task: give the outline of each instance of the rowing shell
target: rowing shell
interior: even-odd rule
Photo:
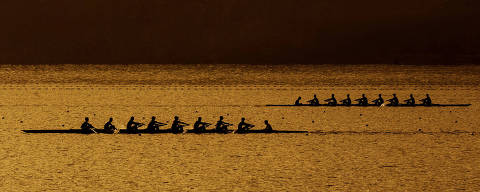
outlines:
[[[362,105],[357,104],[347,105],[340,104],[336,105],[331,105],[325,104],[313,105],[304,104],[300,105],[265,105],[268,107],[381,107],[379,106],[374,104]],[[404,104],[396,105],[387,105],[389,104],[383,106],[390,107],[467,107],[471,105],[472,104],[438,104],[426,105],[420,104],[410,105]]]
[[[88,133],[85,132],[80,129],[65,129],[63,130],[21,130],[25,133],[43,133],[47,134],[48,133],[69,134],[90,134],[94,132]],[[240,132],[235,132],[235,134],[239,134],[260,133],[308,133],[308,131],[296,131],[276,130],[250,130],[246,131]],[[152,134],[173,133],[177,133],[179,132],[175,132],[170,129],[154,131],[153,132],[148,130],[138,130],[138,132],[134,133],[127,132],[127,130],[123,129],[121,129],[118,134]],[[200,133],[231,133],[234,131],[232,130],[227,130],[227,132],[220,132],[214,129],[212,130],[208,130],[201,132]],[[112,134],[102,129],[98,129],[95,133]],[[199,133],[195,131],[196,130],[187,130],[186,133]]]
[[[80,129],[68,129],[66,130],[22,130],[23,132],[28,133],[54,133],[73,134],[90,134],[94,132],[88,133]],[[125,129],[122,129],[117,133],[122,134],[152,134],[171,133],[176,133],[170,129],[160,130],[155,131],[145,130],[139,130],[136,132],[135,133],[129,132]],[[96,133],[113,134],[102,129],[95,129]]]

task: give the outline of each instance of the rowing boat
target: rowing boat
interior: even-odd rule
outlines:
[[[303,105],[276,105],[270,104],[265,106],[270,107],[381,107],[379,106],[374,104],[362,105],[357,104],[347,105],[340,104],[336,105],[321,104],[317,105],[301,104]],[[472,104],[439,104],[425,105],[421,104],[409,105],[405,104],[395,105],[388,105],[387,103],[386,107],[467,107],[471,105]]]
[[[86,132],[80,129],[67,129],[65,130],[21,130],[25,133],[53,133],[72,134],[91,134]],[[136,132],[129,132],[125,129],[122,129],[117,133],[122,134],[152,134],[171,133],[176,133],[170,129],[160,130],[155,131],[147,130],[139,130]],[[94,130],[98,133],[109,134],[111,134],[111,133],[104,131],[106,130],[101,129],[98,129]]]
[[[65,134],[90,134],[94,132],[88,133],[85,132],[80,129],[65,129],[63,130],[21,130],[25,133],[33,133],[37,134],[42,133],[46,134],[50,133]],[[308,133],[308,131],[298,131],[276,130],[248,130],[247,131],[239,132],[234,132],[237,134],[263,133]],[[145,130],[138,130],[138,132],[134,133],[129,132],[128,133],[126,129],[122,129],[117,133],[120,134],[152,134],[173,133],[177,133],[179,132],[175,132],[170,129],[160,130],[155,131]],[[227,130],[226,132],[220,131],[218,131],[214,129],[209,129],[211,130],[201,131],[203,132],[198,132],[194,130],[187,130],[186,133],[199,133],[197,134],[206,133],[225,133],[223,134],[231,133],[234,131],[232,130]],[[107,134],[112,134],[102,129],[95,130],[97,134],[98,133]]]
[[[233,133],[238,134],[242,134],[259,133],[271,134],[274,133],[308,133],[308,131],[297,131],[281,130],[247,130],[243,131],[236,131]]]
[[[196,130],[192,129],[188,129],[190,130],[186,130],[186,133],[194,133],[198,134],[209,133],[218,133],[225,134],[233,132],[233,130],[220,131],[215,129],[212,129],[201,131]]]

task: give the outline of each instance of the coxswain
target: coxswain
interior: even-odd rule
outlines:
[[[272,127],[269,123],[268,120],[265,120],[264,122],[266,126],[265,129],[267,131],[273,131]]]
[[[300,103],[301,97],[298,97],[296,101],[295,100],[295,105],[298,105],[296,106],[301,105],[302,105],[301,101]]]
[[[384,99],[383,99],[381,94],[379,94],[379,98],[376,99],[372,101],[375,105],[380,106],[384,103]]]
[[[424,106],[431,106],[432,105],[432,101],[429,95],[430,94],[426,94],[426,98],[420,100]]]
[[[144,125],[143,123],[136,122],[134,121],[134,117],[132,116],[128,122],[126,127],[127,131],[127,132],[132,133],[136,133],[138,132],[138,128]]]
[[[397,94],[393,94],[393,98],[392,98],[388,100],[390,103],[389,105],[394,106],[398,106],[399,105],[399,101],[396,95]]]
[[[193,127],[195,131],[205,131],[207,127],[211,125],[210,123],[202,122],[202,118],[200,117],[199,116],[197,120],[194,124],[194,127]]]
[[[350,96],[351,95],[347,94],[347,98],[343,100],[341,100],[341,103],[345,106],[350,106],[351,105],[351,101]]]
[[[333,106],[337,105],[337,101],[333,93],[331,97],[331,98],[324,100],[325,101],[329,103],[327,104]]]
[[[96,133],[94,126],[89,123],[89,118],[87,117],[85,117],[85,122],[82,123],[81,127],[81,131],[84,133]]]

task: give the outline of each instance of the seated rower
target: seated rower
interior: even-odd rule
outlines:
[[[354,100],[357,101],[358,101],[358,105],[363,106],[367,106],[368,104],[368,100],[365,95],[366,94],[362,94],[362,97],[358,99]]]
[[[380,106],[384,103],[384,99],[383,99],[381,94],[379,94],[379,98],[372,101],[375,105]]]
[[[272,127],[269,123],[268,120],[266,120],[264,121],[266,126],[265,129],[267,131],[273,131]]]
[[[220,116],[219,119],[216,124],[216,129],[217,131],[221,131],[223,132],[228,130],[228,126],[230,126],[234,125],[223,121],[223,116]]]
[[[109,121],[104,125],[104,129],[105,133],[110,133],[112,134],[116,132],[117,130],[117,128],[112,124],[113,118],[110,117]]]
[[[398,106],[399,105],[399,101],[396,95],[397,94],[393,94],[393,98],[392,98],[388,100],[390,103],[389,105],[394,106]]]
[[[81,127],[81,131],[84,133],[96,133],[94,126],[92,125],[88,122],[89,120],[89,118],[87,117],[85,117],[85,122],[82,123]]]
[[[194,126],[194,130],[197,131],[205,131],[207,127],[211,125],[210,123],[202,122],[202,118],[200,117],[197,118],[199,119],[195,122]]]
[[[319,101],[317,97],[316,96],[315,94],[313,99],[308,101],[310,105],[319,105]]]
[[[136,133],[138,132],[138,128],[144,125],[143,123],[136,122],[134,121],[134,117],[132,116],[128,122],[126,127],[127,131],[127,132],[132,133]]]
[[[337,101],[335,97],[334,98],[334,94],[332,94],[332,97],[328,99],[324,100],[325,101],[329,103],[327,104],[333,106],[337,105]]]
[[[424,106],[431,106],[432,105],[432,101],[429,95],[430,94],[426,94],[426,98],[420,100]]]
[[[190,125],[184,122],[180,121],[178,116],[176,116],[175,115],[174,120],[172,124],[172,128],[171,126],[172,131],[176,133],[180,133],[183,132],[183,127],[186,126]]]
[[[350,96],[351,95],[347,94],[347,98],[343,100],[341,100],[341,103],[346,106],[350,106],[351,105],[351,101]]]
[[[413,106],[415,105],[415,100],[412,93],[411,95],[410,93],[410,98],[406,100],[404,100],[406,103],[406,105]]]
[[[254,125],[246,123],[245,120],[246,119],[242,117],[241,121],[238,125],[237,133],[238,132],[244,132],[254,127]]]
[[[300,103],[301,97],[297,97],[299,98],[295,101],[295,105],[298,105],[296,106],[301,105],[302,105],[301,101]]]
[[[154,132],[154,131],[158,131],[161,126],[163,126],[167,125],[167,124],[159,122],[155,120],[157,118],[154,116],[152,116],[152,118],[148,125],[146,130]]]

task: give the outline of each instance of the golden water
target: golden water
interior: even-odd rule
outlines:
[[[185,191],[280,191],[366,191],[411,191],[480,190],[480,110],[479,90],[480,78],[480,66],[402,66],[380,65],[346,66],[322,65],[258,66],[244,65],[53,65],[2,65],[0,69],[0,143],[0,191],[41,191],[48,190],[71,191],[162,191],[166,190]],[[215,122],[221,114],[227,122],[237,124],[242,116],[261,129],[263,120],[268,119],[274,128],[280,130],[308,130],[310,134],[270,134],[228,135],[212,134],[103,135],[59,134],[24,134],[22,129],[65,129],[78,128],[87,115],[93,124],[99,128],[112,116],[117,127],[124,128],[130,116],[135,116],[137,120],[146,123],[153,114],[161,122],[171,122],[175,115],[192,124],[199,115],[209,122]],[[472,103],[470,107],[427,108],[423,107],[409,108],[370,107],[300,108],[265,107],[266,104],[292,104],[299,95],[308,100],[316,93],[320,100],[328,98],[334,92],[339,100],[349,93],[354,99],[365,93],[370,100],[381,92],[386,100],[395,92],[402,101],[412,92],[419,100],[428,92],[436,103]]]

